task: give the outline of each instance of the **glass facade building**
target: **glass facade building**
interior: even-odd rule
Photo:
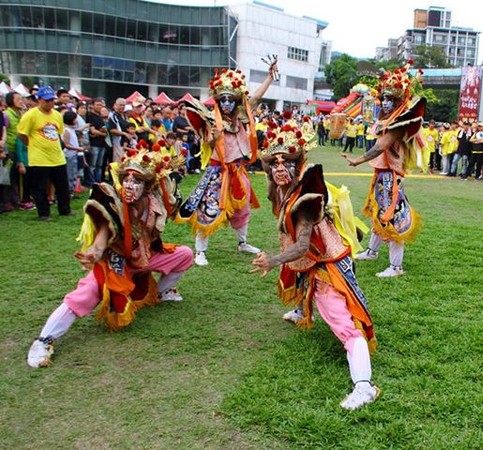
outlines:
[[[236,53],[236,20],[225,7],[202,7],[169,5],[137,0],[121,0],[100,2],[92,0],[26,0],[10,1],[0,0],[2,11],[0,18],[0,71],[11,76],[12,84],[19,83],[30,85],[37,83],[76,88],[92,96],[103,96],[111,100],[137,90],[146,96],[155,96],[162,90],[174,98],[180,97],[189,91],[195,96],[201,96],[205,91],[216,67],[233,67]]]

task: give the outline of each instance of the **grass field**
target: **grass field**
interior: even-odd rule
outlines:
[[[341,409],[338,404],[351,389],[344,349],[321,320],[317,320],[313,330],[304,333],[280,319],[285,310],[276,297],[274,270],[264,279],[249,273],[251,256],[237,253],[233,231],[225,228],[210,241],[207,267],[192,267],[178,285],[185,300],[140,310],[133,324],[120,333],[108,333],[91,317],[77,320],[68,334],[58,341],[52,367],[40,370],[29,369],[25,361],[28,348],[47,318],[83,273],[72,255],[78,246],[75,240],[81,221],[82,200],[74,200],[75,218],[59,217],[54,210],[52,222],[38,222],[35,212],[18,211],[0,216],[1,239],[0,364],[0,448],[8,450],[27,449],[341,449],[474,450],[483,448],[482,423],[482,320],[483,182],[415,175],[406,180],[407,195],[424,219],[424,228],[416,243],[406,247],[405,275],[397,279],[377,279],[374,274],[388,266],[387,247],[383,247],[379,260],[357,264],[359,282],[369,300],[379,342],[378,352],[373,356],[373,379],[383,392],[377,402],[353,413]],[[309,159],[323,162],[327,180],[350,188],[355,211],[360,211],[370,181],[369,167],[348,168],[335,148],[314,151]],[[249,242],[271,253],[278,250],[278,240],[262,174],[254,174],[251,179],[263,207],[253,212]],[[168,223],[165,241],[194,245],[186,226]],[[193,176],[183,180],[183,191],[187,194],[198,178]]]

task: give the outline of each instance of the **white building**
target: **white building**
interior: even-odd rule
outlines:
[[[270,55],[278,55],[280,75],[280,81],[272,83],[265,96],[264,101],[272,107],[280,110],[295,105],[305,104],[308,99],[312,99],[314,94],[314,80],[320,71],[320,67],[329,62],[330,52],[330,44],[322,39],[321,31],[326,27],[327,23],[308,17],[298,17],[285,13],[282,9],[254,1],[254,2],[230,6],[230,10],[238,20],[236,64],[247,74],[247,82],[251,92],[254,92],[266,75],[268,66],[260,59]],[[326,60],[321,62],[321,54]]]
[[[405,34],[398,39],[396,56],[393,51],[387,48],[385,53],[380,48],[376,50],[376,59],[389,59],[395,56],[402,59],[418,58],[415,52],[416,47],[422,45],[439,48],[445,56],[449,64],[456,67],[463,67],[469,64],[474,65],[478,64],[477,60],[479,44],[479,32],[469,28],[451,27],[451,12],[443,7],[430,6],[427,10],[423,9],[414,9],[413,28],[406,30]],[[389,39],[389,45],[393,41],[395,40]]]

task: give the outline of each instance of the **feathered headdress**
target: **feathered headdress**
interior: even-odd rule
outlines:
[[[215,99],[224,94],[233,95],[238,98],[246,97],[249,93],[245,79],[246,77],[241,70],[224,69],[220,70],[215,68],[215,77],[209,81],[210,95]]]

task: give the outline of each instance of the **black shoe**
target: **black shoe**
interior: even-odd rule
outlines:
[[[51,220],[50,216],[39,216],[39,220],[42,221],[47,222],[45,221],[49,221]]]

